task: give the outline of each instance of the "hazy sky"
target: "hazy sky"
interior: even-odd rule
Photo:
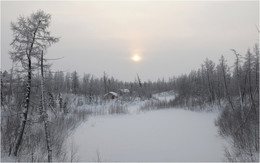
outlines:
[[[12,65],[8,52],[11,49],[9,45],[12,39],[12,33],[10,29],[10,21],[16,21],[19,15],[27,16],[40,9],[52,15],[52,21],[50,29],[52,35],[61,37],[61,41],[48,49],[47,58],[56,58],[63,57],[65,58],[53,62],[52,70],[72,71],[77,70],[82,77],[83,72],[93,74],[98,77],[102,76],[104,71],[109,75],[121,80],[133,81],[137,72],[142,80],[155,80],[163,77],[168,78],[174,75],[178,75],[189,72],[193,69],[199,68],[204,59],[209,58],[217,63],[222,53],[232,64],[234,57],[230,49],[234,49],[243,54],[258,41],[258,34],[256,28],[259,24],[259,1],[220,1],[216,2],[210,1],[143,1],[131,1],[127,2],[113,1],[79,1],[53,2],[49,1],[41,2],[5,2],[1,1],[1,62],[2,70],[10,69]],[[134,63],[131,58],[134,54],[139,54],[143,60]]]

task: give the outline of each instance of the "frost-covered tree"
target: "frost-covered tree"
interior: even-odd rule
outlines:
[[[108,79],[107,75],[104,71],[103,77],[104,85],[104,93],[107,93],[108,91],[107,81]]]
[[[64,88],[64,73],[61,71],[57,71],[56,73],[55,71],[54,77],[54,81],[56,81],[52,84],[54,84],[54,90],[56,94],[57,92],[57,94],[61,92],[63,92]]]
[[[89,83],[90,78],[90,74],[84,74],[81,86],[81,90],[83,95],[86,96],[87,96]]]
[[[27,119],[28,112],[30,103],[31,83],[32,76],[32,72],[36,67],[37,63],[40,59],[42,50],[45,50],[54,43],[56,43],[59,39],[50,35],[48,28],[50,24],[51,16],[50,14],[47,14],[41,10],[33,13],[28,17],[20,16],[17,21],[11,23],[11,29],[13,32],[13,40],[11,43],[12,51],[10,51],[11,58],[13,61],[21,64],[22,68],[27,74],[26,90],[24,98],[24,103],[21,110],[21,117],[16,139],[14,145],[12,149],[12,153],[15,157],[21,144]]]
[[[226,96],[230,105],[233,110],[234,110],[233,102],[232,101],[229,90],[227,78],[228,74],[229,68],[226,62],[227,62],[224,57],[223,55],[222,55],[219,61],[220,62],[220,66],[222,71],[223,81],[225,90]]]
[[[67,71],[65,78],[65,90],[67,93],[71,93],[71,74],[68,72]]]
[[[206,73],[206,75],[208,91],[210,97],[210,101],[212,104],[215,99],[215,95],[213,81],[213,77],[212,77],[214,74],[215,69],[215,65],[213,61],[212,61],[207,58],[204,62]]]
[[[79,77],[76,71],[75,71],[71,74],[72,82],[72,91],[75,95],[76,94],[78,93],[80,85],[79,87]]]

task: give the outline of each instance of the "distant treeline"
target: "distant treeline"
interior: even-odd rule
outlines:
[[[105,94],[112,91],[115,92],[119,92],[120,89],[127,89],[130,91],[130,95],[143,98],[149,98],[154,93],[156,93],[171,90],[173,89],[173,81],[171,80],[167,81],[163,79],[159,79],[155,82],[149,81],[142,82],[138,74],[134,82],[126,82],[120,81],[108,75],[104,72],[103,76],[99,78],[93,75],[89,74],[84,74],[81,78],[76,71],[72,72],[73,73],[60,71],[54,72],[50,70],[45,72],[45,89],[47,93],[57,95],[61,93],[69,93],[77,95],[83,95],[91,101],[96,98]],[[6,96],[2,100],[3,104],[7,102],[9,97],[13,96],[13,91],[21,95],[24,93],[20,88],[24,88],[26,81],[23,74],[12,69],[9,71],[4,71],[2,74],[2,93]],[[40,76],[39,72],[35,71],[32,76],[32,83],[35,94],[40,90]],[[15,91],[19,89],[21,91]]]

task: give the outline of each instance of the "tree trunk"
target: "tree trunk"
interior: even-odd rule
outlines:
[[[13,79],[13,66],[11,69],[9,81],[10,81],[9,85],[8,96],[8,104],[12,103],[11,102],[11,98],[9,97],[12,97],[12,93]]]
[[[243,102],[242,93],[241,89],[242,91],[241,86],[241,76],[239,70],[239,55],[234,49],[234,52],[236,56],[236,71],[237,83],[239,94],[240,103],[241,111],[243,108]]]
[[[29,108],[30,99],[31,87],[31,60],[29,56],[28,59],[28,71],[27,78],[26,91],[25,98],[24,107],[22,111],[21,118],[22,119],[19,126],[18,131],[18,135],[15,141],[15,143],[13,147],[12,154],[15,156],[17,156],[17,153],[19,148],[21,144],[24,131],[27,119],[28,112]]]
[[[213,90],[211,85],[209,73],[207,68],[206,70],[207,77],[208,83],[208,89],[210,96],[210,100],[212,107],[214,103],[214,97]]]
[[[52,162],[52,154],[50,138],[50,134],[48,124],[48,115],[46,111],[45,104],[44,86],[44,82],[43,65],[43,52],[42,50],[41,61],[41,112],[43,117],[45,132],[46,141],[48,154],[48,162]]]

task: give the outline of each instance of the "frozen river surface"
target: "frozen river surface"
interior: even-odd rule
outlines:
[[[219,136],[217,132],[217,128],[214,124],[214,121],[217,117],[218,113],[195,112],[179,109],[166,109],[156,111],[142,112],[138,114],[116,115],[111,115],[91,117],[84,123],[76,129],[74,133],[69,139],[76,146],[78,161],[122,161],[127,162],[136,161],[182,161],[189,162],[204,161],[208,162],[213,161],[215,162],[224,160],[224,145],[226,145],[226,141]]]

